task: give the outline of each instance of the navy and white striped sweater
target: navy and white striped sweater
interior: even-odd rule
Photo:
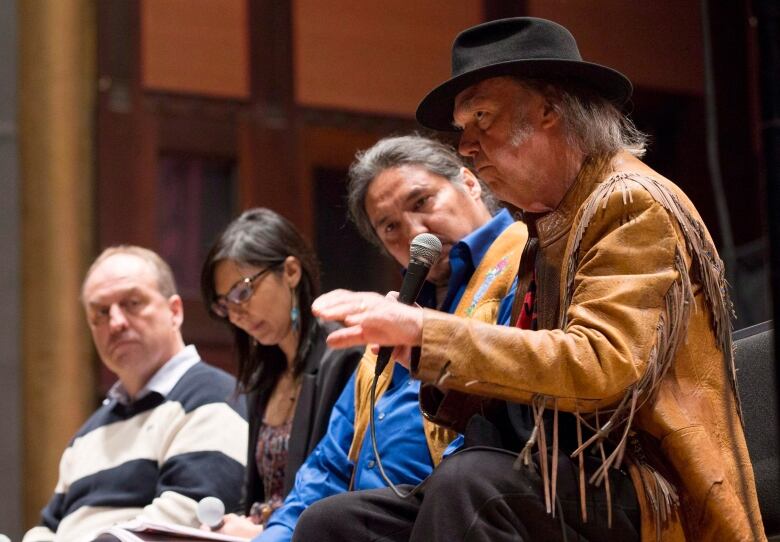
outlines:
[[[42,512],[42,525],[27,532],[23,542],[49,541],[55,539],[72,541],[91,540],[96,532],[117,522],[131,519],[141,514],[150,519],[197,526],[195,511],[198,499],[211,495],[222,499],[228,509],[237,509],[244,477],[247,440],[246,409],[242,398],[235,398],[235,381],[229,374],[199,361],[183,375],[166,397],[154,391],[128,406],[111,399],[95,412],[77,433],[62,456],[58,482],[54,495]]]

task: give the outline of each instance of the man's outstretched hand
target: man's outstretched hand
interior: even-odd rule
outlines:
[[[324,320],[342,322],[345,327],[330,334],[327,339],[327,344],[333,348],[345,348],[356,345],[369,344],[384,346],[397,346],[392,357],[408,368],[410,347],[422,345],[423,312],[422,308],[402,304],[397,301],[397,292],[392,292],[385,297],[373,292],[354,292],[347,290],[335,290],[321,296],[314,301],[312,308],[314,315]]]

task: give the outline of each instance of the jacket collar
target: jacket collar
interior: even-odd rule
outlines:
[[[594,188],[603,178],[602,174],[610,162],[609,157],[588,157],[584,162],[576,178],[555,210],[545,213],[522,213],[523,221],[527,223],[529,231],[529,236],[539,238],[539,248],[546,247],[568,233],[571,228],[575,215],[584,201]]]
[[[338,324],[324,323],[315,319],[314,325],[316,328],[312,334],[312,343],[306,356],[304,362],[304,368],[301,374],[317,374],[321,360],[324,356],[327,348],[326,339],[329,333],[339,328]]]

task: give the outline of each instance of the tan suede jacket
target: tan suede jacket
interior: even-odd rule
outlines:
[[[626,152],[609,158],[588,160],[557,210],[540,217],[528,229],[539,237],[534,266],[536,271],[539,332],[491,325],[425,310],[422,353],[416,377],[448,389],[573,412],[583,421],[602,429],[576,453],[605,437],[617,444],[604,469],[628,462],[642,511],[642,540],[745,541],[765,540],[751,466],[745,442],[737,398],[729,319],[731,310],[720,260],[696,210],[680,189]],[[530,278],[521,265],[518,292],[524,292]]]

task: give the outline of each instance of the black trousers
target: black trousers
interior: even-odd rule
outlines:
[[[407,499],[400,499],[389,489],[360,491],[333,496],[311,506],[300,518],[293,537],[294,542],[321,541],[448,541],[609,541],[631,542],[639,539],[640,515],[633,486],[627,474],[614,470],[610,474],[612,505],[612,528],[607,525],[608,506],[604,487],[587,486],[587,522],[582,522],[580,513],[577,466],[565,453],[558,454],[558,502],[555,518],[546,512],[541,476],[535,468],[512,469],[517,454],[501,450],[476,447],[466,449],[444,460],[428,479],[422,491]],[[587,470],[592,470],[599,463],[594,459],[588,459]]]

